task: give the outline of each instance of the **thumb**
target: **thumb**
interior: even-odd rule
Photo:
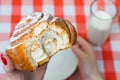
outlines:
[[[14,68],[14,67],[9,57],[5,54],[1,54],[1,60],[3,64],[3,67],[6,73],[10,72],[15,69]]]

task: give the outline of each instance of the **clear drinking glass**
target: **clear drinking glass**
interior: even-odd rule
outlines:
[[[109,34],[112,24],[113,21],[117,15],[118,11],[116,4],[112,1],[110,0],[95,0],[91,3],[90,10],[90,14],[91,12],[90,16],[87,29],[87,37],[90,42],[96,45],[100,45],[104,43],[105,43],[106,39],[108,38]]]

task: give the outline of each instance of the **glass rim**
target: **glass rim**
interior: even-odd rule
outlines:
[[[116,3],[111,0],[107,0],[107,1],[113,3],[111,4],[115,5],[116,10],[116,14],[113,16],[111,17],[113,18],[108,19],[104,19],[97,17],[94,13],[92,9],[92,7],[96,1],[97,1],[99,0],[94,0],[90,5],[90,13],[97,18],[103,20],[110,20],[115,18],[118,14],[118,7]]]

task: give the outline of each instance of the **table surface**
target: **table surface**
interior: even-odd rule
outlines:
[[[86,28],[88,19],[90,12],[90,5],[93,0],[54,0],[0,0],[0,53],[5,53],[5,50],[9,42],[10,41],[8,41],[13,31],[15,26],[20,20],[20,19],[29,14],[35,12],[48,12],[52,14],[53,15],[65,18],[71,21],[76,28],[79,35],[83,37],[84,38],[86,38]],[[104,45],[100,46],[94,46],[96,54],[97,61],[99,69],[99,71],[105,79],[106,80],[120,80],[120,15],[119,13],[113,24],[113,26],[110,32],[110,35],[107,41]],[[4,69],[3,71],[1,60],[0,61],[0,80],[2,80],[5,74]],[[113,1],[117,3],[118,9],[120,9],[120,0],[115,0]],[[68,79],[71,80],[77,80],[75,79]]]

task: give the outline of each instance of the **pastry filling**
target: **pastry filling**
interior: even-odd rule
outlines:
[[[59,28],[58,30],[51,29],[47,29],[44,31],[39,30],[42,32],[38,34],[42,34],[38,37],[37,35],[37,40],[36,40],[32,43],[30,44],[32,44],[31,47],[30,51],[32,58],[36,61],[34,62],[38,63],[46,59],[47,59],[56,53],[60,50],[62,50],[62,49],[70,47],[69,43],[69,39],[67,34],[66,33],[65,34],[63,30]],[[42,28],[41,26],[40,28]]]

